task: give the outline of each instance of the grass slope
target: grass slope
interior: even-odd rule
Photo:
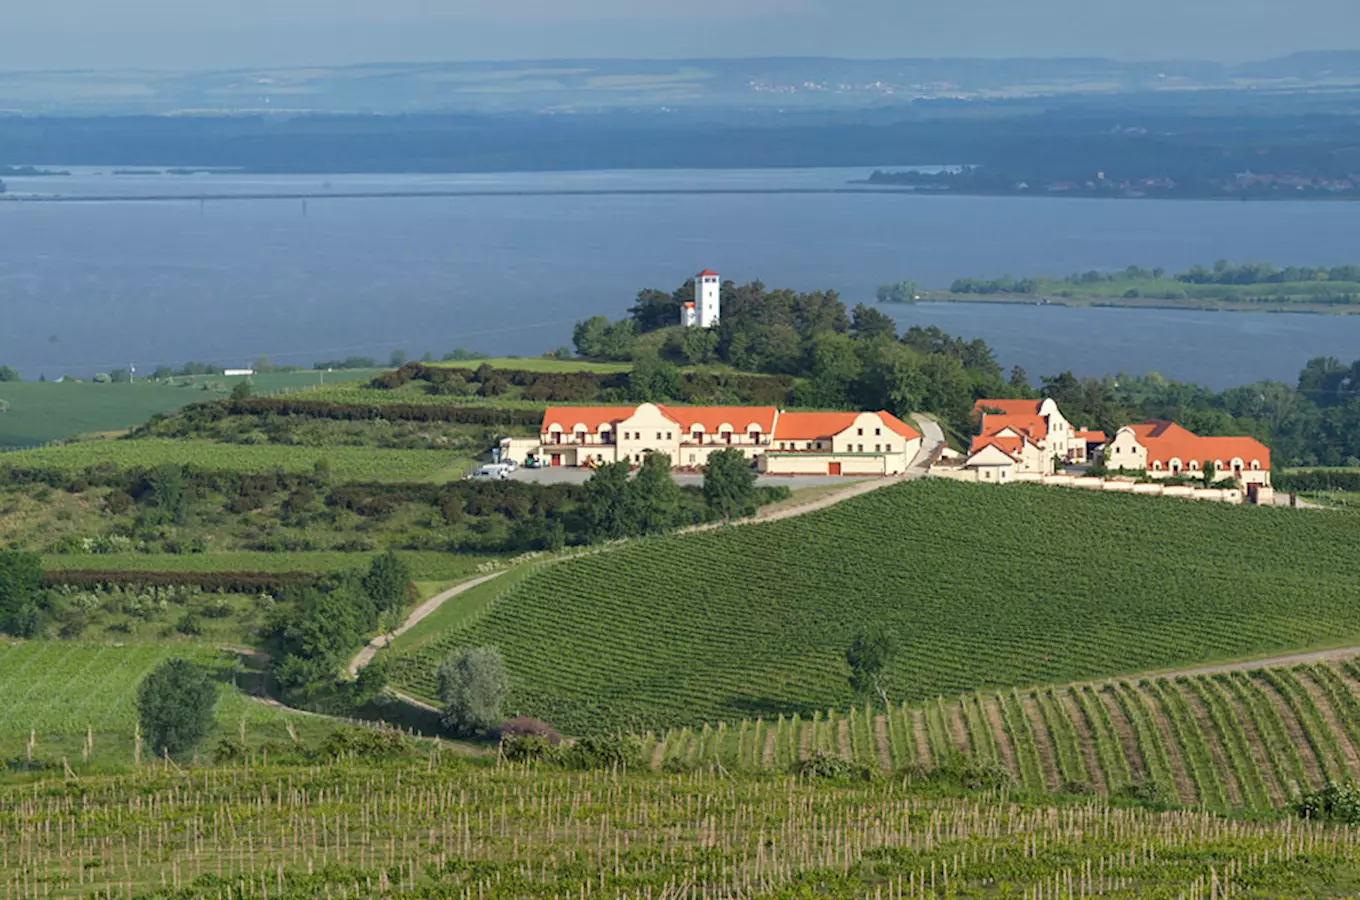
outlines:
[[[139,425],[155,414],[168,414],[187,405],[225,397],[241,377],[206,376],[178,379],[175,385],[141,381],[117,384],[13,382],[0,383],[0,399],[9,403],[9,409],[0,415],[0,448],[32,446],[77,435],[122,430]],[[267,373],[251,378],[256,393],[284,393],[308,389],[321,384],[358,383],[372,378],[382,370],[360,370],[329,374],[317,372]]]
[[[887,488],[821,512],[776,523],[653,540],[546,568],[514,589],[485,616],[398,662],[395,679],[408,691],[430,698],[438,655],[459,644],[497,645],[505,655],[514,681],[513,708],[578,730],[604,726],[653,727],[847,707],[851,701],[843,655],[855,632],[869,622],[883,622],[901,648],[886,681],[892,696],[917,700],[995,686],[1059,683],[1359,639],[1360,523],[1355,517],[1297,510],[1245,508],[1020,486],[1003,489],[930,481]]]
[[[380,449],[364,447],[295,447],[284,445],[250,445],[188,440],[147,438],[134,440],[92,441],[18,452],[0,457],[0,465],[76,471],[108,463],[121,467],[149,467],[168,462],[211,470],[262,474],[277,470],[309,474],[320,460],[330,463],[335,481],[390,482],[448,481],[462,475],[473,461],[445,451]]]

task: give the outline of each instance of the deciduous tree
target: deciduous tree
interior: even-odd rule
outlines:
[[[442,704],[441,722],[459,736],[469,736],[489,731],[499,725],[503,718],[503,706],[509,694],[509,678],[499,651],[490,647],[463,647],[452,652],[439,667],[436,674],[436,688]]]
[[[137,705],[142,734],[155,753],[177,756],[193,749],[212,727],[217,688],[208,672],[194,663],[180,658],[173,658],[163,663],[145,678],[139,688]]]

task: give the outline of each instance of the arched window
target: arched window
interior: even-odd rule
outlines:
[[[1196,460],[1192,460],[1189,465],[1189,469],[1192,471],[1199,471],[1199,462]]]
[[[1162,471],[1162,466],[1160,461],[1155,461],[1152,467],[1154,471]]]
[[[1252,460],[1251,465],[1251,469],[1255,471],[1260,471],[1261,467],[1259,460]]]

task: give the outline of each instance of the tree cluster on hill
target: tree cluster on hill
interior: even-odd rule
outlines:
[[[317,690],[333,680],[351,654],[362,646],[365,636],[377,630],[385,616],[396,616],[413,597],[409,568],[391,552],[374,559],[366,573],[346,573],[330,577],[316,586],[287,589],[288,611],[268,629],[274,652],[273,677],[286,693],[302,696]]]
[[[1039,277],[1017,278],[1008,275],[997,279],[962,278],[954,281],[949,288],[951,293],[976,295],[1062,293],[1064,287],[1084,288],[1099,285],[1106,289],[1108,294],[1135,297],[1143,295],[1149,282],[1172,281],[1194,286],[1214,285],[1239,288],[1269,285],[1308,285],[1310,299],[1351,298],[1354,290],[1328,291],[1325,286],[1331,284],[1351,287],[1360,282],[1360,265],[1345,265],[1333,267],[1288,267],[1281,269],[1266,263],[1233,264],[1220,259],[1210,269],[1200,265],[1170,276],[1163,268],[1146,269],[1135,265],[1115,272],[1087,271],[1056,279]],[[1168,299],[1187,299],[1190,295],[1181,290],[1155,290],[1146,295]],[[1224,296],[1239,297],[1241,292],[1233,292]]]
[[[739,286],[729,281],[722,286],[722,319],[714,329],[676,327],[681,304],[693,295],[692,280],[671,294],[650,289],[640,293],[628,319],[613,324],[599,316],[577,325],[577,350],[583,356],[634,360],[633,396],[663,399],[676,374],[667,368],[682,364],[723,363],[745,371],[802,378],[791,398],[795,405],[826,408],[884,409],[901,416],[917,410],[937,414],[959,429],[966,429],[974,398],[1012,395],[994,355],[985,342],[958,340],[934,327],[911,327],[899,338],[894,320],[864,303],[849,311],[833,291],[804,293],[768,289],[759,282]]]

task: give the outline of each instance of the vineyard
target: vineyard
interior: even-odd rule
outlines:
[[[1360,778],[1360,665],[1354,661],[1186,677],[1119,681],[1043,689],[986,692],[898,707],[886,713],[882,707],[747,720],[734,724],[673,729],[648,742],[648,765],[664,771],[687,771],[717,766],[731,772],[790,772],[817,750],[881,771],[1006,773],[1002,781],[1035,793],[1054,792],[1126,796],[1218,810],[1279,808],[1310,789]]]
[[[639,730],[846,709],[853,703],[843,655],[857,629],[877,621],[895,635],[900,648],[885,678],[890,696],[914,702],[988,688],[1065,683],[1316,646],[1359,644],[1360,519],[1338,514],[1183,503],[1015,486],[1007,491],[932,480],[886,488],[813,514],[773,523],[658,539],[542,568],[496,602],[485,616],[395,660],[394,678],[407,692],[432,700],[436,663],[455,645],[495,645],[505,655],[513,680],[512,707],[576,731],[610,726]]]
[[[86,442],[9,454],[0,459],[0,467],[75,472],[107,465],[122,469],[144,469],[168,462],[205,470],[259,474],[281,471],[291,473],[311,473],[322,460],[330,465],[333,479],[342,482],[410,482],[450,480],[463,474],[473,461],[440,451],[376,449],[359,447],[300,448],[287,446],[230,444],[189,440],[142,439]]]
[[[92,732],[100,750],[114,744],[128,763],[136,718],[136,690],[142,679],[164,660],[176,656],[193,659],[213,669],[225,684],[231,683],[236,656],[199,645],[169,642],[118,644],[57,641],[0,642],[0,757],[7,759],[23,758],[31,738],[42,753],[53,743],[72,746]],[[293,714],[251,701],[239,692],[224,686],[217,713],[218,723],[230,733],[243,723],[252,730],[276,725],[274,737],[284,736],[283,722]]]
[[[750,779],[715,772],[675,775],[547,771],[430,758],[383,764],[336,762],[312,767],[263,765],[176,770],[148,766],[131,776],[20,784],[0,789],[0,876],[7,897],[174,897],[183,900],[353,898],[629,898],[824,897],[893,900],[930,897],[1107,898],[1349,897],[1360,887],[1360,830],[1301,821],[1241,822],[1202,812],[1155,812],[1092,801],[1056,806],[1030,805],[994,791],[959,797],[897,779],[853,785],[787,777]]]

